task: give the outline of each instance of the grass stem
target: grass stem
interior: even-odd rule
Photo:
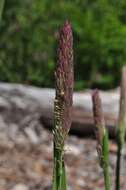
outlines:
[[[92,95],[93,109],[94,118],[95,126],[95,130],[97,142],[97,150],[99,158],[99,163],[103,170],[104,177],[105,189],[106,190],[110,190],[110,183],[109,166],[109,145],[108,133],[105,127],[105,123],[104,116],[102,109],[102,104],[100,96],[98,90],[95,90]]]
[[[120,178],[121,162],[121,155],[122,151],[125,141],[125,135],[126,119],[126,67],[125,65],[122,69],[121,83],[120,88],[120,102],[119,119],[118,124],[116,129],[117,139],[117,149],[118,147],[117,153],[117,157],[116,174],[116,178],[115,185],[116,185],[115,189],[118,190],[120,189]]]
[[[103,160],[101,166],[103,169],[104,176],[105,190],[110,190],[110,181],[109,166],[109,153],[108,138],[108,134],[106,130],[105,133],[103,140],[102,150],[103,154],[102,152],[103,156]]]
[[[121,167],[120,169],[121,165],[121,149],[118,145],[117,155],[117,159],[116,168],[116,190],[119,190],[120,188],[120,171]]]

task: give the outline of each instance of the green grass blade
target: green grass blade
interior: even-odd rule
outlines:
[[[108,143],[108,133],[105,129],[105,133],[103,138],[102,153],[103,157],[102,164],[104,176],[105,188],[105,190],[110,190],[110,182],[109,167],[109,150],[108,146],[109,148]]]
[[[54,147],[54,159],[53,174],[52,189],[53,190],[66,190],[66,179],[65,166],[62,156],[62,151],[59,150],[55,148],[55,144]]]
[[[62,169],[62,161],[61,157],[62,159],[61,155],[62,153],[58,148],[57,150],[56,146],[54,142],[54,159],[53,174],[53,180],[52,189],[55,190],[60,190],[61,183]]]
[[[66,190],[67,190],[66,178],[65,165],[64,160],[62,163],[62,177],[61,181],[62,179],[61,185],[61,189]]]

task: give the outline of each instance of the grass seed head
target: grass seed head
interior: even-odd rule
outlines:
[[[59,42],[57,54],[57,61],[55,73],[56,89],[56,95],[55,100],[56,100],[58,105],[57,105],[59,112],[59,118],[61,127],[65,130],[69,130],[71,125],[72,113],[72,107],[73,99],[72,101],[73,91],[73,83],[74,79],[73,74],[73,41],[71,25],[67,20],[61,28],[59,34]]]
[[[105,128],[105,122],[102,108],[102,104],[101,99],[99,93],[100,92],[96,89],[97,90],[94,90],[92,94],[93,110],[94,119],[95,125],[96,137],[100,145],[102,144],[103,136],[104,138]]]

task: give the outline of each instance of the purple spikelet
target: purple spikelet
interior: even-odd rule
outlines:
[[[102,141],[104,134],[105,124],[104,117],[103,113],[101,100],[99,95],[99,91],[97,89],[93,91],[92,95],[93,109],[94,119],[96,130],[96,137],[100,145],[101,143],[102,145]]]
[[[66,21],[63,26],[60,30],[59,37],[59,44],[57,54],[57,61],[55,73],[56,89],[55,106],[55,111],[56,115],[55,120],[56,124],[62,126],[63,129],[68,130],[70,129],[72,116],[72,108],[73,84],[74,79],[73,72],[73,42],[72,31],[70,23],[67,21]]]
[[[65,141],[69,131],[71,125],[72,115],[72,110],[73,82],[73,52],[73,43],[72,32],[70,22],[66,21],[63,26],[60,30],[59,37],[59,42],[57,54],[57,60],[55,74],[56,93],[55,97],[54,106],[54,125],[53,132],[54,152],[54,160],[53,181],[53,189],[57,190],[66,189],[65,165],[64,160],[64,151]]]
[[[106,130],[105,125],[104,117],[102,109],[102,103],[100,97],[99,92],[98,90],[94,90],[92,95],[93,109],[94,118],[95,126],[96,130],[95,130],[97,142],[97,150],[98,154],[99,162],[100,165],[103,170],[104,178],[105,188],[106,190],[110,190],[110,182],[109,165],[109,149],[108,138],[108,134]]]

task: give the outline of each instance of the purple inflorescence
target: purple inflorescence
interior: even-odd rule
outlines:
[[[92,96],[93,108],[94,120],[96,128],[96,135],[97,139],[101,145],[102,142],[102,139],[104,134],[105,124],[104,117],[103,113],[101,100],[99,95],[99,91],[97,89],[93,91]]]
[[[57,101],[59,109],[59,115],[62,127],[65,129],[69,129],[71,125],[72,113],[72,108],[73,84],[74,80],[73,69],[73,42],[72,31],[70,23],[67,21],[66,21],[63,26],[60,30],[59,37],[59,44],[57,54],[57,61],[55,73],[56,89],[56,95],[55,100]]]

